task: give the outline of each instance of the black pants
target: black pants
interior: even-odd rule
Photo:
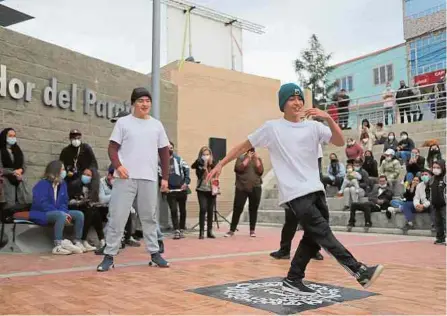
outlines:
[[[334,181],[332,180],[327,176],[323,176],[323,177],[322,181],[325,187],[329,185],[334,186],[336,186],[340,191],[341,186],[343,182],[343,178],[337,177],[336,176]]]
[[[355,221],[356,210],[360,210],[360,211],[364,212],[365,221],[365,225],[367,223],[371,223],[371,213],[374,212],[379,212],[381,208],[377,207],[374,203],[367,201],[369,202],[355,202],[351,204],[350,209],[350,215],[349,224],[355,224],[356,220]]]
[[[236,188],[235,193],[232,218],[230,228],[232,232],[236,231],[239,220],[244,208],[246,202],[248,197],[249,203],[249,215],[250,231],[254,231],[256,227],[257,217],[258,210],[261,198],[262,191],[262,187],[254,187],[251,192],[240,190]]]
[[[213,217],[214,213],[214,209],[216,201],[216,196],[212,195],[212,193],[210,192],[201,191],[197,191],[200,212],[199,210],[199,227],[201,232],[205,231],[204,230],[205,224],[205,215],[207,218],[207,226],[208,232],[212,230]]]
[[[128,219],[128,220],[125,227],[124,238],[125,240],[129,240],[133,233],[133,228],[132,215],[130,212]]]
[[[285,222],[282,229],[281,234],[280,248],[280,252],[284,254],[290,254],[291,250],[292,241],[295,235],[297,228],[298,224],[298,220],[294,213],[293,212],[289,212],[285,209]]]
[[[436,232],[436,239],[439,240],[445,240],[446,236],[446,206],[445,206],[438,208],[434,208],[434,212]]]
[[[348,127],[349,117],[349,109],[345,108],[346,109],[340,109],[338,110],[339,122],[339,126],[342,128],[340,129],[345,129]]]
[[[336,238],[330,229],[328,221],[329,215],[329,210],[326,203],[326,197],[324,192],[320,191],[297,198],[287,203],[288,207],[285,211],[292,214],[303,227],[304,233],[293,259],[287,277],[292,280],[304,279],[306,266],[322,247],[334,257],[343,266],[353,275],[358,272],[361,265],[353,256]]]
[[[412,119],[411,107],[408,105],[399,105],[399,110],[400,118],[402,125],[404,122],[404,118],[406,113],[407,118],[407,122],[410,123],[411,123]]]
[[[172,222],[174,230],[186,230],[186,206],[187,196],[186,192],[173,192],[168,194],[167,195],[167,201],[170,209]],[[178,213],[180,213],[180,224],[179,220]]]
[[[99,208],[92,207],[88,207],[88,208],[81,209],[84,215],[84,224],[83,231],[82,240],[86,240],[87,238],[90,227],[93,226],[97,234],[99,240],[101,240],[105,239],[103,230],[103,226],[102,219],[103,217]]]

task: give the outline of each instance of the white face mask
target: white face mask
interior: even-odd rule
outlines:
[[[347,170],[348,174],[349,173],[353,172],[353,169],[349,168]]]
[[[390,140],[394,140],[394,136],[388,136],[389,141]]]
[[[79,139],[75,139],[71,140],[71,142],[72,146],[77,147],[79,147],[81,144],[81,140]]]
[[[434,175],[440,175],[442,171],[440,170],[442,169],[437,168],[433,168],[433,170],[432,171]]]
[[[365,143],[367,143],[369,139],[367,138],[365,138],[361,140]]]
[[[379,184],[379,187],[381,188],[385,188],[388,186],[385,184]]]
[[[202,157],[201,157],[204,162],[205,160],[205,162],[209,160],[210,156],[208,155],[202,155]]]
[[[392,157],[389,157],[389,156],[385,158],[387,162],[388,161],[391,161],[392,159]]]
[[[409,137],[407,135],[403,135],[402,134],[401,139],[405,140]]]

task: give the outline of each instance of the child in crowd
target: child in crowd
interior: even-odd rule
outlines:
[[[355,187],[357,193],[358,193],[360,188],[359,183],[359,179],[360,181],[361,177],[354,169],[352,164],[348,164],[346,170],[346,174],[344,179],[340,190],[338,194],[341,196],[342,195],[345,188],[351,187]]]

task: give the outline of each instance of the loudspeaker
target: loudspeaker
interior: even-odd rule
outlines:
[[[226,139],[220,138],[215,138],[211,137],[210,139],[209,137],[209,146],[213,154],[214,162],[216,163],[223,159],[226,155]]]

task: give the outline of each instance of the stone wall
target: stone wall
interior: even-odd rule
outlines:
[[[100,165],[101,170],[105,170],[109,164],[107,153],[108,138],[113,127],[108,118],[119,108],[124,108],[124,101],[129,100],[132,89],[138,86],[150,87],[150,78],[145,75],[38,40],[4,28],[0,28],[0,65],[4,65],[0,83],[0,95],[8,89],[5,84],[16,78],[25,83],[35,84],[29,102],[23,98],[17,100],[11,97],[10,91],[6,91],[6,96],[0,96],[0,128],[13,127],[17,132],[18,142],[24,152],[28,167],[26,174],[33,184],[42,174],[46,164],[59,156],[61,149],[68,144],[68,134],[70,129],[76,128],[82,131],[84,140],[92,146]],[[170,137],[176,142],[177,128],[177,87],[166,81],[161,82],[161,118]],[[71,99],[72,84],[76,85],[76,102],[65,109],[58,106],[52,107],[44,104],[44,89],[50,85],[51,78],[57,78],[57,91],[67,90]],[[96,94],[97,101],[84,114],[84,94],[87,88]],[[16,84],[15,92],[21,89]],[[6,67],[6,81],[4,77]]]
[[[444,10],[431,15],[426,16],[419,18],[413,19],[415,18],[404,18],[404,36],[405,40],[409,40],[416,37],[423,35],[423,34],[433,32],[440,29],[445,29],[446,23],[446,11]]]

